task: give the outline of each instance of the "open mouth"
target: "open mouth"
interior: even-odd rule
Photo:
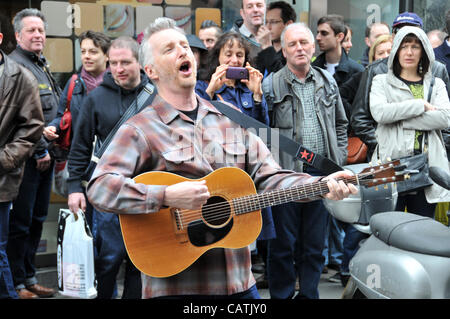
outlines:
[[[191,65],[192,64],[188,61],[182,63],[179,69],[182,73],[190,73]]]

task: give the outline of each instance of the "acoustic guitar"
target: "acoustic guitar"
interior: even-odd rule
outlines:
[[[275,190],[257,194],[253,181],[245,171],[234,167],[221,168],[198,180],[205,180],[211,196],[205,205],[199,210],[188,210],[171,207],[165,208],[155,213],[131,215],[123,214],[119,215],[123,238],[129,256],[134,265],[142,272],[153,277],[168,277],[179,273],[187,268],[208,250],[215,248],[241,248],[247,246],[255,241],[261,230],[262,224],[261,209],[280,204],[310,198],[330,192],[325,181],[294,186],[289,188]],[[394,161],[386,164],[367,168],[358,174],[349,179],[341,179],[348,183],[356,185],[371,186],[404,180],[404,176],[395,174],[400,161]],[[192,180],[172,173],[155,171],[141,174],[134,178],[134,182],[150,185],[169,185]]]

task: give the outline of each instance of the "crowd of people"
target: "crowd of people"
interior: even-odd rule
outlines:
[[[365,33],[366,50],[358,62],[350,58],[353,31],[340,15],[331,14],[319,18],[316,36],[306,24],[297,22],[295,10],[285,1],[243,0],[239,19],[230,30],[223,30],[211,20],[202,21],[198,36],[188,35],[169,18],[157,18],[135,39],[125,36],[111,39],[101,32],[85,31],[79,37],[82,66],[61,90],[44,57],[47,21],[38,9],[23,9],[12,20],[18,46],[9,56],[0,50],[0,192],[0,298],[34,299],[52,297],[57,291],[39,284],[36,277],[35,257],[49,207],[55,161],[66,159],[68,164],[68,207],[73,214],[83,210],[94,237],[95,269],[99,299],[118,298],[117,277],[122,264],[126,269],[122,298],[182,298],[186,296],[230,298],[259,298],[258,288],[268,288],[273,299],[318,298],[320,276],[330,268],[338,271],[332,279],[345,286],[349,276],[349,263],[365,234],[331,216],[320,199],[341,200],[359,190],[341,179],[352,177],[347,170],[327,175],[324,169],[295,160],[283,151],[275,156],[261,139],[246,129],[240,137],[227,134],[230,129],[239,130],[239,125],[220,113],[211,102],[219,101],[273,128],[313,152],[343,166],[347,164],[348,136],[358,136],[368,147],[367,161],[394,158],[426,152],[430,163],[449,171],[448,159],[450,115],[449,62],[450,40],[448,36],[435,45],[434,33],[424,33],[422,19],[412,11],[399,14],[392,23],[378,22],[367,26]],[[221,248],[208,251],[181,273],[165,278],[151,277],[140,272],[133,264],[125,250],[118,214],[152,214],[167,206],[190,210],[201,208],[212,195],[204,181],[190,181],[168,185],[146,185],[134,182],[133,177],[148,171],[167,171],[198,180],[220,167],[235,166],[245,170],[254,182],[258,193],[321,180],[327,183],[329,193],[303,201],[277,205],[262,210],[263,229],[253,245],[237,249]],[[434,184],[422,190],[399,196],[396,209],[434,218],[438,203],[450,203],[450,192]],[[60,150],[61,121],[69,103],[72,121],[69,150]],[[246,76],[232,76],[233,68],[239,68]],[[450,32],[450,10],[446,15],[446,31]],[[263,273],[259,280],[255,280],[254,271]],[[128,120],[118,128],[117,122]],[[107,145],[105,153],[97,153]]]

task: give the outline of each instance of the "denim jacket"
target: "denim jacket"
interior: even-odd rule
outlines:
[[[261,104],[255,103],[253,99],[253,94],[247,86],[236,80],[236,86],[234,88],[223,85],[220,89],[216,91],[213,97],[213,100],[223,100],[232,104],[239,108],[244,113],[268,125],[269,123],[269,119],[266,100],[263,96]],[[195,90],[198,95],[207,100],[212,100],[206,92],[208,85],[209,84],[205,81],[198,81]]]

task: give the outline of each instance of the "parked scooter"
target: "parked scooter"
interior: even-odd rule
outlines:
[[[360,231],[370,234],[370,237],[360,243],[360,247],[350,262],[350,278],[341,298],[368,298],[437,299],[450,298],[450,229],[434,219],[409,213],[394,211],[397,198],[396,184],[392,183],[387,186],[366,188],[362,186],[358,195],[353,195],[342,201],[334,201],[325,200],[325,204],[332,215],[339,220],[350,223]],[[439,185],[448,189],[450,185],[450,178],[447,173],[438,168],[430,167],[430,177]],[[369,164],[358,164],[345,167],[357,173]]]

